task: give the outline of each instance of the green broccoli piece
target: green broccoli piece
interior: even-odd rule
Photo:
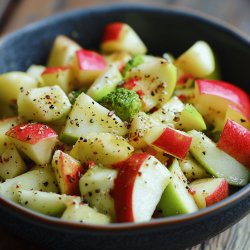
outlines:
[[[104,97],[100,100],[100,104],[102,105],[108,109],[114,111],[116,115],[122,119],[124,121],[131,121],[131,120],[140,110],[142,105],[139,97],[134,91],[125,89],[126,88],[117,88],[116,90],[110,93]]]
[[[136,55],[132,57],[133,58],[129,60],[126,64],[122,72],[122,76],[125,77],[128,72],[128,71],[137,66],[143,63],[144,61],[143,57],[140,55]]]

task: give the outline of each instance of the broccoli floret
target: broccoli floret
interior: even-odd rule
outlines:
[[[126,88],[117,88],[116,90],[110,93],[104,97],[100,100],[100,104],[109,109],[110,110],[114,111],[116,115],[122,119],[124,121],[129,121],[140,111],[141,107],[141,101],[139,97],[134,91],[125,89]]]
[[[125,77],[128,71],[137,66],[143,63],[144,61],[143,57],[140,55],[136,55],[132,57],[133,58],[129,60],[126,64],[122,72],[122,76]]]

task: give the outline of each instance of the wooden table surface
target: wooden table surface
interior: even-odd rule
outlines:
[[[91,6],[104,3],[121,2],[118,0],[44,0],[40,1],[32,0],[0,0],[0,35],[4,35],[28,24],[54,14],[57,13],[82,7]],[[187,7],[202,11],[221,19],[237,27],[249,35],[250,35],[250,0],[161,0],[155,1],[137,0],[137,2],[150,2],[161,3],[181,7]],[[229,229],[213,238],[193,247],[192,250],[250,250],[250,215],[249,215]],[[20,239],[16,236],[2,228],[0,223],[0,249],[37,250],[42,249],[39,245]],[[127,2],[136,2],[128,0]]]

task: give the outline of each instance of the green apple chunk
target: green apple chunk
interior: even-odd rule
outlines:
[[[9,144],[6,148],[4,152],[1,154],[0,155],[0,177],[5,180],[8,179],[13,178],[27,171],[27,168],[25,163],[22,159],[14,144]]]
[[[13,127],[17,125],[18,121],[18,118],[16,117],[11,117],[13,118],[8,118],[0,120],[0,156],[6,149],[6,148],[11,142],[7,135],[5,135],[6,132]]]
[[[28,73],[16,71],[12,71],[14,72],[3,73],[5,74],[0,75],[0,90],[1,88],[0,94],[0,98],[1,102],[5,103],[10,104],[16,103],[17,98],[20,90],[20,88],[27,88],[25,89],[35,88],[39,85],[36,79],[28,74]]]
[[[87,92],[86,94],[88,95],[96,101],[98,101],[102,99],[103,97],[107,95],[111,92],[115,90],[118,84],[122,79],[122,77],[118,69],[115,65],[109,65],[107,69],[98,77],[90,87]]]
[[[52,170],[48,168],[40,168],[25,173],[14,178],[6,180],[6,181],[0,184],[0,194],[9,199],[14,200],[12,201],[17,201],[17,189],[19,188],[27,190],[37,190],[47,192],[52,192],[57,193],[58,189],[56,181],[54,174]]]
[[[206,130],[206,124],[202,116],[196,109],[192,104],[186,104],[184,108],[179,117],[178,121],[176,125],[176,128],[179,129],[186,131],[193,130],[191,129],[200,130],[198,131]]]
[[[212,175],[219,178],[223,178],[227,179],[228,183],[232,185],[239,186],[243,186],[247,184],[249,180],[250,176],[249,170],[237,161],[232,157],[215,146],[217,145],[206,136],[202,133],[194,130],[188,132],[188,134],[192,136],[192,143],[190,149],[190,151],[194,158]]]
[[[196,179],[198,179],[210,177],[210,176],[204,168],[189,154],[188,154],[184,160],[179,160],[179,164],[181,169],[186,177],[189,181]]]
[[[185,106],[179,99],[179,98],[174,96],[160,108],[156,111],[150,115],[150,118],[159,121],[164,124],[169,125],[167,124],[172,124],[175,126],[179,118],[178,117],[185,107]]]
[[[135,79],[136,81],[135,86],[131,89],[137,92],[142,93],[140,95],[143,105],[143,111],[148,111],[154,107],[160,107],[168,101],[172,95],[175,88],[176,82],[176,67],[171,63],[161,58],[153,58],[155,59],[141,64],[131,69],[128,74],[128,79]]]
[[[57,36],[54,42],[52,49],[50,53],[49,58],[47,65],[50,67],[61,66],[67,66],[72,64],[74,55],[77,50],[81,49],[81,46],[69,38],[63,35],[58,35],[60,36]]]
[[[67,220],[84,223],[103,224],[107,224],[111,222],[111,220],[109,216],[102,214],[98,212],[94,209],[90,207],[86,204],[70,204],[64,212],[61,218],[65,220]]]
[[[175,64],[178,67],[185,72],[191,74],[192,76],[202,78],[207,76],[214,72],[215,68],[215,60],[212,49],[210,47],[206,42],[202,41],[198,41],[191,47],[176,59]]]
[[[41,75],[46,68],[46,67],[42,65],[38,65],[32,64],[27,70],[26,72],[31,76],[36,79],[37,83],[38,81],[38,86],[41,86],[43,82],[43,78],[42,80]]]
[[[62,195],[50,192],[46,192],[29,190],[17,189],[17,199],[18,203],[25,207],[35,211],[46,215],[56,216],[60,217],[68,205],[66,204],[76,203],[81,201],[80,197]]]
[[[102,106],[96,102],[89,96],[83,93],[81,93],[78,97],[73,106],[72,110],[69,115],[65,126],[62,132],[61,136],[61,140],[69,144],[73,144],[77,141],[79,137],[83,137],[87,136],[90,132],[104,132],[111,133],[119,135],[124,135],[127,133],[127,129],[125,125],[122,120],[110,111]]]
[[[49,87],[36,88],[29,90],[22,90],[19,95],[17,100],[19,116],[24,120],[42,122],[48,123],[49,122],[58,122],[66,119],[66,115],[67,115],[71,108],[71,104],[67,96],[59,86],[55,86]]]
[[[97,208],[97,210],[104,214],[109,216],[113,219],[115,218],[115,214],[114,201],[111,193],[114,187],[114,181],[117,176],[117,169],[112,169],[96,166],[92,167],[81,177],[79,185],[81,194],[81,196],[89,202],[90,206]]]
[[[175,159],[169,169],[171,174],[172,174],[172,178],[170,182],[166,188],[163,193],[160,201],[157,208],[160,213],[161,211],[163,216],[172,216],[180,214],[185,214],[194,212],[198,210],[198,209],[192,196],[189,192],[188,189],[189,189],[187,180],[180,168],[177,159]]]
[[[117,163],[126,159],[130,156],[134,149],[123,137],[115,135],[108,133],[92,133],[85,137],[80,137],[69,154],[73,157],[86,164],[90,161],[94,161],[95,163],[104,165],[105,166],[111,166],[116,163]]]

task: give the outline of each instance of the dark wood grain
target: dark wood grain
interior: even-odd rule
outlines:
[[[19,0],[9,13],[2,27],[2,34],[6,34],[17,29],[33,22],[54,14],[78,8],[96,5],[99,4],[121,2],[118,0],[45,0],[40,1],[30,0]],[[250,0],[166,0],[151,1],[141,0],[137,0],[137,2],[146,3],[146,2],[166,4],[183,8],[190,8],[201,11],[221,19],[233,25],[248,34],[250,34]],[[219,235],[192,248],[192,250],[250,250],[250,215],[249,215],[235,225]],[[40,250],[39,247],[30,241],[26,240],[22,240],[3,229],[0,224],[0,249],[36,250]],[[5,0],[0,0],[0,18],[1,16],[1,10],[7,11],[6,10]],[[125,2],[136,2],[133,0],[128,0]]]

